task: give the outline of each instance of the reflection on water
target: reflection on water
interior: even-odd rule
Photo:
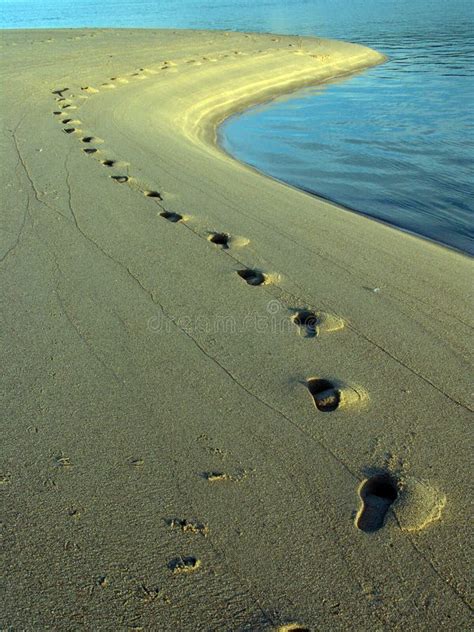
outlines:
[[[472,218],[473,208],[474,118],[472,114],[474,99],[473,65],[474,49],[474,3],[470,0],[263,0],[207,0],[107,0],[75,0],[74,10],[62,0],[0,0],[0,26],[6,28],[86,26],[206,28],[307,34],[363,43],[389,55],[389,62],[347,81],[301,92],[290,100],[284,99],[248,112],[227,122],[221,130],[222,144],[237,157],[280,179],[391,223],[474,254]]]
[[[472,17],[471,3],[451,2],[448,16],[443,2],[397,3],[402,19],[392,20],[386,15],[386,19],[360,25],[363,33],[351,39],[365,42],[390,56],[390,62],[344,81],[302,91],[295,95],[249,111],[226,122],[220,132],[222,145],[236,157],[279,179],[395,225],[474,254],[474,171],[474,87],[473,74],[474,40],[469,22]]]
[[[254,109],[225,123],[221,131],[221,142],[230,153],[277,178],[393,224],[469,252],[474,252],[473,236],[474,186],[473,178],[474,154],[473,118],[469,106],[460,107],[459,94],[471,90],[467,76],[447,82],[443,77],[430,77],[429,86],[414,80],[414,73],[407,80],[391,67],[391,61],[386,66],[373,69],[346,81],[303,91],[290,100],[278,100],[267,106]]]

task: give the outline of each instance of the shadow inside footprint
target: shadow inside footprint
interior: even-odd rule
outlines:
[[[338,408],[341,400],[341,395],[339,389],[334,384],[327,380],[316,378],[309,378],[307,381],[307,386],[310,393],[313,398],[314,403],[318,410],[322,412],[332,412]]]
[[[314,312],[307,310],[301,310],[296,313],[293,318],[293,322],[298,326],[306,330],[306,337],[316,337],[317,333],[318,318]]]
[[[89,143],[93,141],[94,139],[94,137],[90,136],[86,137],[84,137],[80,140],[85,143]]]
[[[116,163],[116,161],[114,160],[105,160],[100,163],[103,165],[109,167],[113,167]]]
[[[145,191],[144,194],[146,197],[157,198],[157,199],[162,200],[163,199],[161,195],[158,191],[154,191],[150,190],[151,191]]]
[[[398,488],[396,480],[389,473],[382,473],[374,476],[366,480],[361,487],[359,493],[363,503],[362,508],[359,513],[356,522],[356,526],[361,530],[368,533],[374,532],[384,527],[385,517],[390,507],[397,498],[398,494]]]
[[[223,249],[228,249],[229,247],[229,235],[225,233],[211,233],[208,240],[217,245],[221,245]]]
[[[198,559],[193,556],[188,556],[186,557],[179,557],[172,560],[168,563],[168,568],[174,573],[181,573],[190,572],[195,570],[199,567],[201,563]]]
[[[181,215],[177,213],[167,211],[163,211],[165,212],[160,213],[160,216],[169,221],[173,223],[177,223],[183,219],[182,215]]]
[[[87,148],[83,149],[83,151],[88,154],[92,154],[97,152],[98,150],[95,148]]]
[[[128,182],[129,178],[126,176],[111,176],[112,179],[119,183],[124,183]]]
[[[63,131],[67,134],[71,134],[75,132],[76,131],[75,128],[64,128]]]
[[[250,285],[255,286],[262,285],[265,281],[265,275],[261,272],[257,270],[253,269],[247,269],[243,270],[240,270],[236,273]]]

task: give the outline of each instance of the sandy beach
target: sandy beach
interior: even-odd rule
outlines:
[[[228,156],[216,143],[218,125],[231,114],[302,87],[350,74],[384,61],[383,55],[357,44],[251,32],[124,30],[2,31],[2,125],[1,268],[2,276],[2,462],[4,590],[1,630],[134,630],[185,631],[468,630],[470,618],[470,456],[472,452],[472,258],[362,216],[268,178]]]

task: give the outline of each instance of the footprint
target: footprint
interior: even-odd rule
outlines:
[[[224,233],[219,233],[215,232],[217,233],[211,233],[208,238],[208,240],[217,245],[221,245],[223,249],[228,249],[229,247],[229,243],[230,237],[228,234]]]
[[[126,176],[111,176],[112,179],[119,183],[125,183],[129,181],[129,178]]]
[[[232,478],[229,474],[219,471],[211,471],[209,472],[203,472],[202,477],[206,480],[210,482],[214,482],[218,481],[229,480]]]
[[[301,310],[295,314],[293,318],[293,322],[298,326],[304,329],[307,337],[315,337],[317,334],[317,327],[319,320],[315,313],[311,311],[307,310]]]
[[[246,269],[237,271],[237,274],[243,279],[250,285],[254,286],[258,286],[264,284],[266,279],[265,275],[261,272],[257,270],[253,269]]]
[[[239,483],[245,480],[249,474],[255,470],[250,469],[250,470],[239,468],[236,469],[234,474],[232,474],[218,470],[210,471],[201,473],[200,476],[205,480],[211,483],[221,481],[230,481],[235,483]]]
[[[75,129],[77,128],[70,127],[72,128],[64,128],[63,131],[67,134],[71,134],[78,130]]]
[[[306,385],[313,399],[313,401],[317,409],[322,412],[332,412],[339,408],[354,407],[359,407],[365,403],[368,399],[368,393],[361,387],[338,384],[322,378],[313,377],[306,380]]]
[[[52,94],[58,95],[62,97],[62,93],[67,91],[70,89],[66,87],[61,89],[56,89],[52,91]]]
[[[138,468],[142,467],[145,463],[144,459],[140,457],[130,456],[127,460],[127,464],[133,467],[137,467]]]
[[[386,515],[390,507],[398,497],[398,482],[388,473],[383,473],[374,476],[364,481],[359,489],[359,494],[362,501],[362,506],[357,515],[356,520],[356,526],[361,530],[365,532],[370,533],[377,531],[383,527]]]
[[[98,150],[95,148],[87,148],[83,149],[83,151],[88,154],[92,154],[97,152]]]
[[[81,87],[81,90],[90,94],[94,94],[99,92],[99,90],[90,86],[85,86]]]
[[[56,456],[54,460],[54,466],[57,467],[61,467],[66,468],[73,467],[73,463],[71,462],[70,458],[62,454],[57,456]]]
[[[277,632],[311,632],[309,628],[296,623],[292,623],[292,624],[283,625],[278,627]]]
[[[175,223],[179,222],[183,220],[183,216],[177,213],[166,211],[163,212],[159,215],[164,218],[173,223]]]
[[[116,161],[114,160],[105,160],[101,161],[101,164],[108,167],[113,167],[116,163]]]
[[[166,521],[169,527],[173,529],[178,528],[183,532],[187,532],[195,534],[200,534],[207,538],[209,530],[208,525],[203,523],[197,522],[189,521],[185,519],[180,519],[174,518]]]
[[[420,531],[441,518],[442,513],[447,501],[446,495],[428,482],[409,476],[404,476],[399,482],[399,497],[396,504],[393,509],[397,518],[401,531],[412,532]]]
[[[192,556],[188,556],[186,557],[178,557],[172,560],[168,563],[168,567],[174,574],[192,572],[199,568],[201,564],[200,560]]]
[[[309,378],[307,381],[307,386],[310,393],[313,398],[314,403],[318,410],[322,412],[331,412],[337,409],[341,402],[341,392],[334,384],[327,380],[316,378]]]
[[[95,136],[83,136],[81,139],[82,142],[87,144],[88,145],[91,143],[97,143],[101,144],[105,141],[102,140],[102,138],[98,138]]]
[[[322,334],[338,331],[344,328],[345,324],[344,320],[338,316],[331,314],[317,311],[317,312],[306,309],[295,311],[292,321],[304,331],[307,337],[316,337]]]
[[[164,200],[163,199],[161,195],[158,191],[150,190],[148,191],[144,191],[144,195],[147,197],[156,198],[160,200]]]

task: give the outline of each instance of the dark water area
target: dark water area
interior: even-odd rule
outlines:
[[[0,0],[0,27],[5,28],[104,27],[202,28],[312,35],[362,43],[389,55],[389,62],[344,81],[308,89],[251,110],[226,122],[219,131],[222,145],[230,154],[274,177],[404,229],[474,254],[474,115],[474,3],[470,0],[297,0],[290,3],[283,0],[244,1],[160,0],[76,0],[73,5],[60,0]]]

